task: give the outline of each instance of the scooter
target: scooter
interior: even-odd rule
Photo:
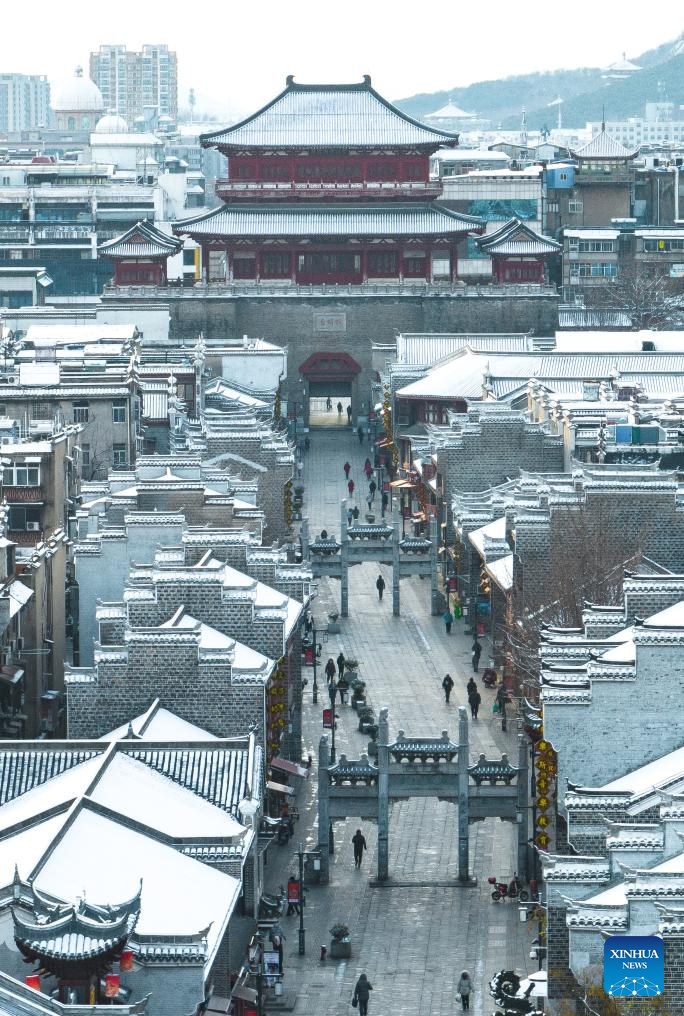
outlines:
[[[493,902],[497,902],[501,899],[516,899],[524,902],[529,900],[529,893],[523,887],[521,880],[515,874],[509,883],[499,882],[495,876],[490,876],[487,882],[494,887],[491,894]]]

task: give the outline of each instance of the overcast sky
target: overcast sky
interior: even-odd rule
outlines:
[[[232,114],[248,114],[282,89],[287,73],[304,82],[355,81],[368,72],[376,89],[391,99],[534,70],[607,65],[627,53],[628,58],[677,36],[684,30],[683,0],[659,0],[648,17],[642,0],[572,0],[565,5],[544,0],[466,2],[459,0],[266,0],[195,2],[191,0],[65,0],[32,0],[28,5],[2,0],[2,71],[48,74],[53,85],[71,74],[78,63],[87,68],[89,52],[103,43],[124,43],[131,49],[146,43],[166,43],[179,54],[179,103],[185,106],[190,85],[196,89],[199,113],[204,98]]]

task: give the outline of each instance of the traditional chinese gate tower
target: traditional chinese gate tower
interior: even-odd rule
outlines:
[[[368,283],[407,281],[431,283],[457,280],[457,242],[467,234],[484,229],[483,221],[434,205],[442,186],[429,178],[429,156],[441,146],[457,146],[459,136],[418,123],[385,100],[373,89],[368,75],[361,83],[338,85],[300,85],[289,75],[284,91],[245,121],[202,137],[202,146],[216,148],[229,158],[229,179],[217,182],[217,193],[226,202],[222,207],[176,224],[175,231],[192,237],[201,245],[207,282],[279,282],[291,285],[347,284],[358,287]]]

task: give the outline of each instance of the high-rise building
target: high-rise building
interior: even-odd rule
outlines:
[[[20,131],[48,125],[50,114],[50,85],[45,75],[28,75],[5,73],[0,75],[0,131],[5,132]]]
[[[106,109],[124,117],[131,127],[138,116],[148,119],[151,112],[159,116],[167,116],[176,122],[178,107],[177,67],[177,54],[169,50],[167,45],[144,45],[141,52],[128,51],[124,45],[102,45],[98,52],[90,53],[90,76],[102,93]]]

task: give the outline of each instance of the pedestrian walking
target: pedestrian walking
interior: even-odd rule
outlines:
[[[353,494],[355,487],[354,481],[350,478],[347,484],[349,494],[350,498]]]
[[[353,511],[352,507],[349,507],[347,511],[347,520],[348,526],[351,526],[352,521],[353,517]]]
[[[348,422],[349,423],[347,424],[351,426],[352,420],[352,409],[351,404],[348,404],[346,410]]]
[[[476,686],[474,689],[468,696],[468,700],[471,710],[471,715],[473,719],[477,719],[479,707],[481,703],[481,696]]]
[[[359,507],[355,505],[353,511],[353,517],[355,522],[358,521],[358,520],[360,513]]]
[[[324,670],[328,683],[332,682],[334,680],[336,672],[336,668],[334,660],[331,658],[329,658],[325,666]]]
[[[341,650],[336,660],[338,672],[341,676],[344,672],[345,664],[345,656]]]
[[[454,617],[448,605],[445,611],[442,616],[444,621],[447,635],[451,634],[451,629],[454,619]]]
[[[383,492],[381,500],[382,512],[382,518],[384,516],[389,504],[389,496],[387,492]]]
[[[364,436],[364,432],[363,428],[360,424],[357,429],[357,433],[359,441],[359,444],[362,445],[363,444]]]
[[[349,688],[349,682],[341,671],[337,683],[337,689],[340,696],[340,701],[342,705],[346,704],[346,698]]]
[[[506,708],[508,700],[508,695],[507,690],[503,684],[500,684],[497,690],[494,706],[495,711],[498,712],[501,718],[501,728],[504,733],[507,729],[507,719]]]
[[[332,401],[329,395],[326,400],[326,410],[331,412],[332,408]]]
[[[371,480],[369,484],[369,490],[371,497],[371,499],[374,499],[375,494],[377,490],[377,485],[374,480]]]
[[[303,470],[303,461],[299,458],[296,463],[296,469],[298,478],[302,478],[301,477]]]
[[[346,479],[349,479],[349,475],[351,468],[351,464],[347,461],[346,461],[343,467]]]
[[[482,651],[482,646],[476,635],[472,647],[472,660],[473,670],[476,674],[478,671],[479,663]]]
[[[269,930],[269,938],[274,949],[277,950],[279,958],[279,974],[283,975],[283,943],[286,938],[283,931],[282,927],[278,921]]]
[[[369,995],[373,988],[367,978],[366,974],[362,972],[356,984],[352,1001],[352,1004],[355,1008],[358,1004],[359,1016],[367,1016],[368,1008]]]
[[[372,466],[369,458],[366,458],[364,466],[364,472],[366,476],[367,480],[370,480],[372,473]]]
[[[368,848],[365,838],[362,833],[361,829],[357,829],[356,833],[352,838],[352,842],[353,846],[355,867],[360,869],[362,862],[363,851]]]
[[[291,916],[295,914],[299,915],[301,910],[300,901],[301,898],[300,893],[299,881],[293,873],[288,877],[287,890],[287,905],[286,916]]]
[[[370,511],[372,507],[373,499],[372,495],[369,493],[366,499],[368,510]]]
[[[343,406],[341,402],[339,400],[337,404],[337,409],[338,415],[341,415],[343,410]]]
[[[468,698],[475,691],[477,690],[477,685],[473,677],[470,678],[466,686],[466,691]]]
[[[442,682],[442,687],[444,691],[445,695],[445,700],[448,705],[450,699],[450,695],[452,690],[454,686],[454,682],[449,673],[447,673],[444,678]]]
[[[328,690],[331,706],[334,708],[336,698],[338,690],[338,686],[333,679],[332,681],[330,681],[328,686]]]
[[[385,589],[385,582],[381,574],[379,574],[375,584],[378,592],[379,601],[382,601],[384,589]]]
[[[473,984],[468,971],[464,970],[461,975],[460,979],[457,986],[457,993],[460,995],[462,1007],[462,1011],[469,1011],[469,1002],[470,996],[473,991]]]

